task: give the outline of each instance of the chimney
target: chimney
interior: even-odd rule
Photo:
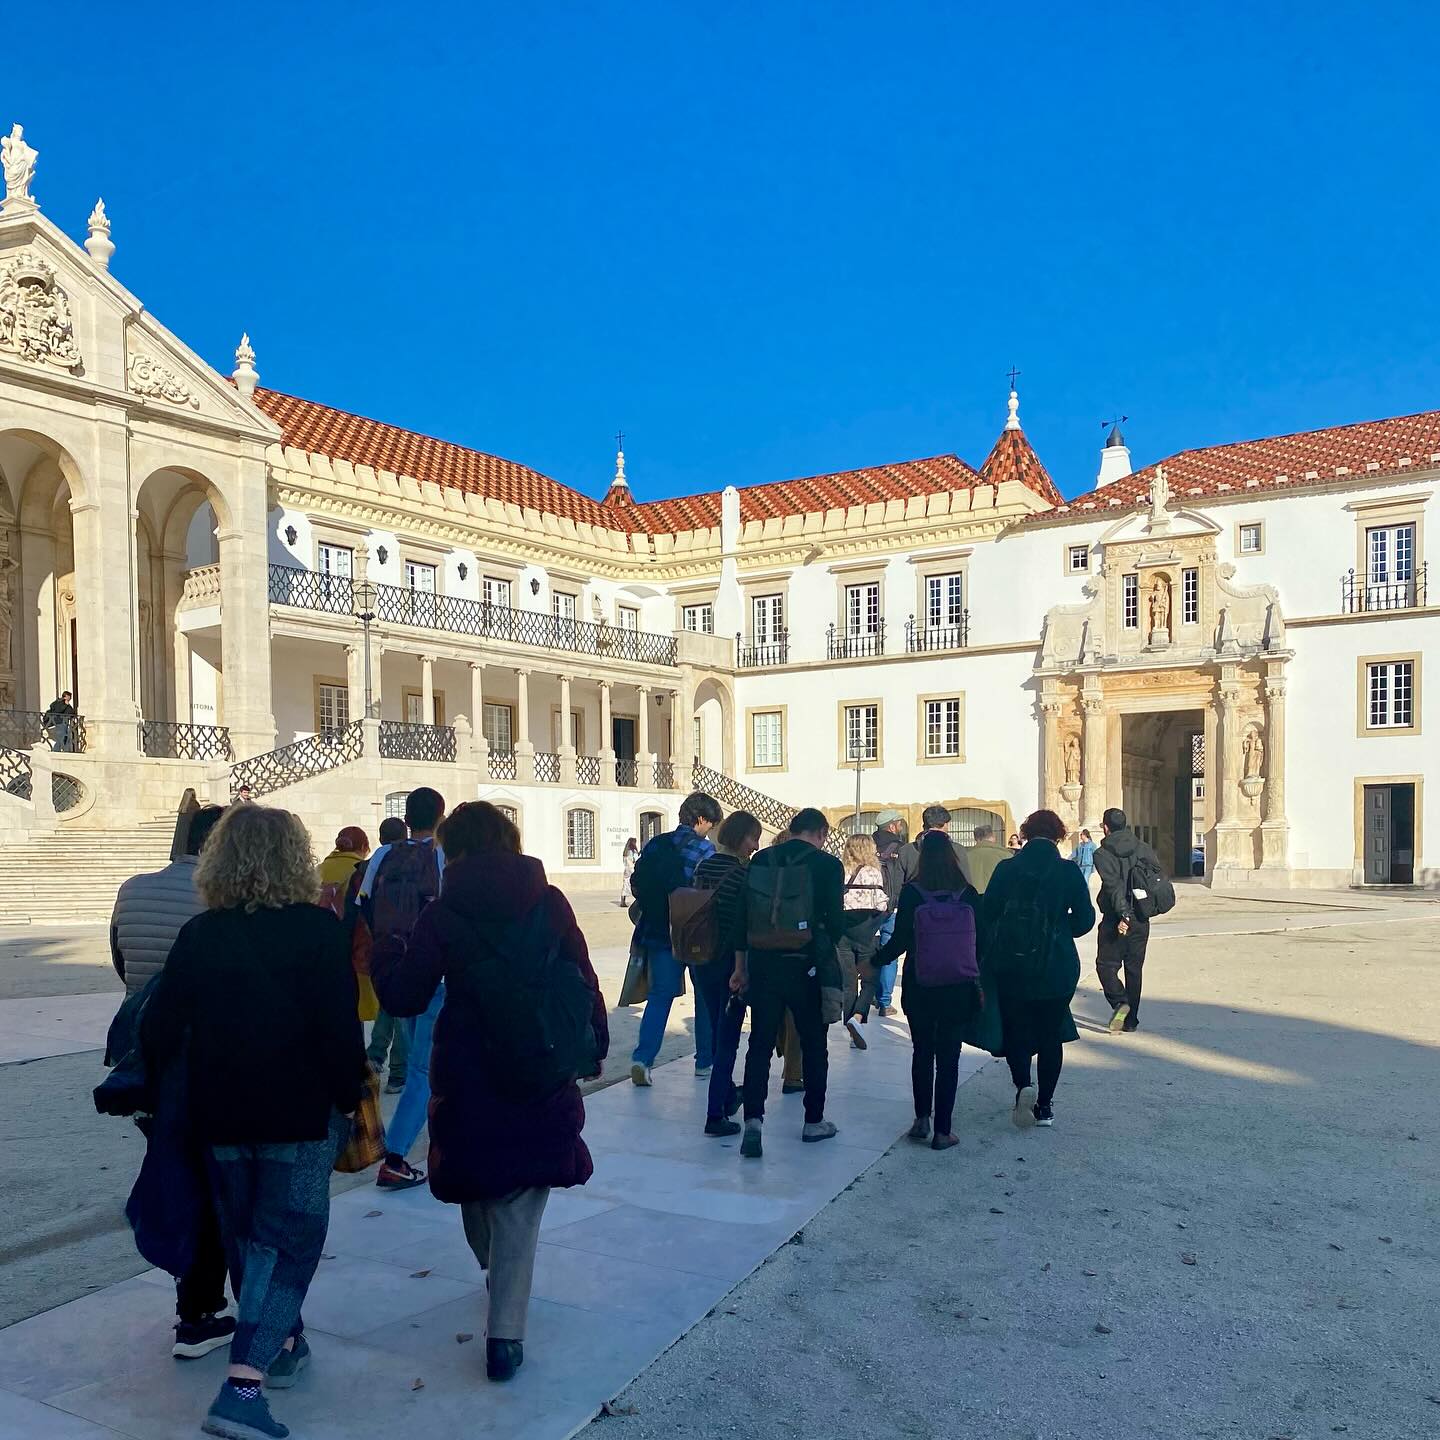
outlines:
[[[1132,474],[1131,456],[1118,423],[1114,423],[1102,451],[1101,463],[1096,482],[1097,488],[1103,488]]]

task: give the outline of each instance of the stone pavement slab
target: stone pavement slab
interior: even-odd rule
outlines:
[[[841,1129],[836,1141],[803,1146],[801,1099],[781,1096],[776,1061],[763,1161],[740,1161],[737,1140],[703,1136],[705,1091],[688,1058],[657,1068],[649,1091],[622,1082],[588,1096],[586,1133],[597,1167],[589,1186],[552,1195],[542,1230],[524,1369],[509,1387],[484,1380],[484,1280],[463,1239],[458,1212],[420,1190],[391,1195],[366,1185],[334,1198],[325,1253],[306,1304],[306,1324],[317,1358],[300,1385],[276,1398],[276,1412],[302,1440],[391,1440],[399,1429],[437,1440],[497,1436],[560,1440],[574,1432],[882,1155],[908,1126],[910,1045],[903,1022],[875,1017],[867,1028],[871,1049],[856,1053],[841,1027],[831,1027],[832,1115]],[[225,1352],[184,1364],[169,1358],[174,1296],[169,1278],[153,1270],[0,1331],[0,1440],[159,1440],[192,1435],[225,1370]],[[961,1076],[974,1074],[988,1058],[966,1052]]]

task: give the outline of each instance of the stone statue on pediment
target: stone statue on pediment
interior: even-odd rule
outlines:
[[[1163,465],[1157,465],[1151,480],[1149,489],[1150,509],[1148,528],[1152,531],[1164,531],[1170,527],[1171,519],[1167,509],[1171,493],[1170,487]]]
[[[36,203],[28,192],[34,173],[38,152],[23,140],[23,127],[16,122],[9,135],[0,139],[0,166],[3,170],[5,193],[3,207],[6,211],[35,208]]]

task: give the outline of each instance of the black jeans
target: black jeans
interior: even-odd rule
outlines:
[[[954,1106],[958,1085],[958,1069],[963,1025],[960,1020],[938,1015],[927,1015],[922,1012],[908,1014],[913,1044],[912,1082],[916,1118],[931,1116],[933,1110],[935,1134],[946,1135],[952,1132]]]
[[[1063,1063],[1063,1045],[1059,1040],[1042,1045],[1038,1052],[1038,1092],[1037,1103],[1042,1107],[1051,1104],[1057,1086]],[[1007,1055],[1007,1061],[1015,1087],[1020,1090],[1031,1084],[1031,1057],[1027,1055]]]
[[[188,1271],[177,1280],[177,1316],[182,1323],[197,1323],[203,1316],[217,1314],[226,1307],[225,1283],[227,1272],[226,1254],[213,1200],[207,1190],[202,1195],[202,1213],[199,1219],[195,1254]]]
[[[836,945],[846,997],[844,1016],[846,1020],[858,1014],[862,1019],[867,1019],[870,1008],[875,1004],[878,975],[873,971],[867,980],[862,973],[862,966],[870,967],[879,948],[877,929],[882,916],[876,912],[860,912],[865,918],[848,923]]]
[[[1125,936],[1120,934],[1115,920],[1104,919],[1098,928],[1096,972],[1112,1010],[1122,1003],[1129,1003],[1131,1020],[1138,1020],[1142,989],[1142,974],[1150,930],[1147,923],[1131,923]],[[1123,989],[1119,977],[1122,967],[1124,972]]]
[[[730,991],[729,982],[735,965],[732,954],[728,959],[719,959],[703,966],[692,967],[690,972],[695,989],[697,1006],[703,1006],[710,1018],[714,1040],[712,1067],[708,1095],[707,1118],[723,1118],[730,1112],[735,1093],[734,1070],[743,1025],[744,1003]]]
[[[770,1065],[785,1008],[790,1010],[801,1044],[804,1071],[806,1123],[815,1123],[823,1120],[829,1067],[825,1026],[821,1013],[820,987],[811,956],[750,951],[748,966],[748,998],[751,1008],[751,1033],[744,1074],[744,1112],[746,1120],[764,1116],[769,1081]]]

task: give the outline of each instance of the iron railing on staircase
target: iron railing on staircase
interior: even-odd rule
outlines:
[[[30,800],[32,793],[32,766],[29,754],[0,744],[0,793],[5,793],[23,800]]]
[[[231,795],[238,795],[241,789],[248,786],[253,799],[319,774],[325,773],[360,757],[363,752],[363,722],[355,721],[346,726],[324,731],[236,763],[231,768]]]
[[[80,753],[86,750],[86,734],[84,717],[79,715],[54,715],[48,712],[0,709],[0,746],[23,750],[42,748],[65,753]]]
[[[691,778],[694,790],[709,794],[718,801],[727,813],[742,810],[754,815],[766,830],[777,833],[788,828],[799,808],[776,799],[696,761]],[[840,825],[831,828],[825,850],[838,855],[846,838]]]
[[[152,720],[141,720],[140,725],[141,752],[148,757],[205,761],[231,761],[234,757],[228,728],[223,726]]]

